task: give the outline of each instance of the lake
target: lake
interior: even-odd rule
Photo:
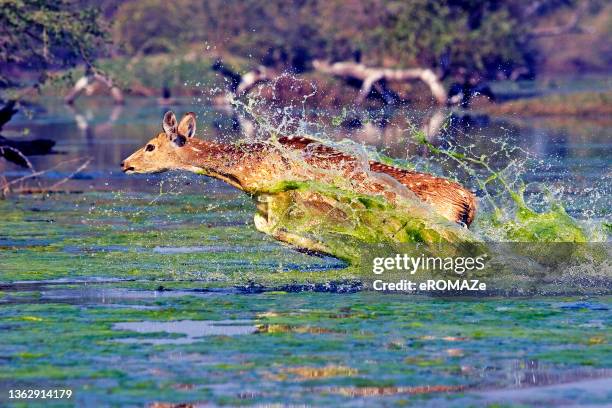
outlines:
[[[593,271],[592,291],[543,292],[538,296],[449,297],[378,293],[363,289],[358,280],[343,273],[344,263],[332,257],[314,257],[291,249],[256,231],[251,220],[256,207],[248,197],[219,181],[183,174],[125,176],[118,164],[161,130],[162,107],[153,99],[130,99],[124,107],[114,107],[106,100],[92,98],[71,109],[50,98],[6,125],[5,137],[42,137],[56,141],[57,154],[32,158],[36,170],[75,160],[42,176],[44,186],[64,178],[87,157],[92,163],[64,185],[69,193],[14,195],[0,202],[0,392],[0,404],[9,404],[5,389],[71,388],[79,406],[139,406],[144,402],[234,405],[275,404],[329,406],[412,405],[437,407],[493,404],[557,406],[569,403],[583,405],[612,402],[612,377],[610,269]],[[410,140],[408,129],[425,127],[437,114],[452,121],[449,131],[431,140],[439,145],[475,145],[476,154],[489,154],[497,168],[520,163],[522,180],[533,186],[544,184],[572,216],[589,229],[610,221],[612,143],[610,118],[496,118],[448,111],[417,113],[404,109],[392,112],[376,111],[362,113],[357,127],[352,112],[310,113],[305,128],[317,132],[324,128],[330,140],[349,138],[377,148],[388,156],[413,162],[418,168],[467,177],[447,161],[439,161]],[[188,98],[171,107],[178,113],[197,112],[201,137],[230,142],[241,138],[237,118]],[[537,209],[541,202],[542,189],[528,188],[528,201]],[[0,171],[10,178],[28,173],[8,165]],[[589,274],[578,271],[577,282]],[[27,127],[28,136],[16,134]],[[509,154],[492,155],[501,149]]]

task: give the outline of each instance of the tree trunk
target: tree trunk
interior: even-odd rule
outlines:
[[[119,87],[116,86],[110,78],[98,72],[90,72],[78,80],[65,98],[65,103],[70,105],[90,86],[97,82],[104,84],[110,91],[111,96],[116,104],[124,104],[124,99],[123,94]]]
[[[216,60],[212,67],[213,70],[218,72],[228,79],[228,88],[235,97],[240,97],[245,95],[259,83],[266,82],[272,79],[273,75],[264,67],[260,66],[242,75],[235,72],[231,69],[225,66],[221,60]]]
[[[447,92],[437,75],[432,70],[427,68],[395,69],[368,67],[362,64],[353,62],[339,62],[331,64],[327,61],[315,60],[313,66],[315,70],[323,73],[332,75],[346,79],[356,79],[362,81],[362,84],[357,102],[362,103],[371,91],[373,86],[381,81],[396,82],[405,82],[415,80],[421,80],[427,85],[438,104],[443,105],[447,103]]]

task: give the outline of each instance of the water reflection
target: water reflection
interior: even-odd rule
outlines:
[[[93,125],[89,123],[94,119],[94,112],[90,109],[86,109],[83,111],[79,110],[69,103],[66,107],[74,117],[74,119],[78,128],[90,147],[95,141],[96,135],[104,134],[110,132],[120,117],[123,110],[123,105],[114,105],[107,119],[96,124]]]
[[[123,338],[116,341],[127,343],[170,344],[189,344],[198,341],[203,337],[210,336],[233,336],[251,334],[256,332],[256,328],[251,320],[226,320],[212,321],[183,320],[179,321],[169,321],[165,322],[153,321],[145,321],[116,323],[112,326],[114,330],[124,330],[144,334],[161,333],[181,335],[181,337],[169,338]]]
[[[519,388],[535,386],[542,386],[563,383],[567,383],[592,378],[612,377],[612,370],[607,369],[595,370],[591,368],[579,368],[560,371],[558,368],[550,364],[544,364],[536,360],[517,360],[512,362],[510,367],[503,370],[511,379],[515,387]]]

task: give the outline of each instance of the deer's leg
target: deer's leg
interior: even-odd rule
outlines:
[[[290,232],[280,226],[278,217],[285,197],[277,195],[260,195],[255,198],[258,211],[254,218],[255,227],[259,231],[271,236],[280,241],[295,247],[299,250],[314,254],[329,254],[330,252],[324,244],[314,239],[302,236],[298,234]]]

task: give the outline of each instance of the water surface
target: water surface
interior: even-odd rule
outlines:
[[[19,115],[8,129],[11,134],[27,125],[29,136],[55,139],[57,155],[33,158],[34,165],[42,170],[67,159],[92,157],[91,165],[66,185],[71,194],[13,196],[0,203],[0,380],[0,405],[8,404],[4,390],[11,388],[72,387],[77,405],[137,405],[156,402],[243,405],[266,403],[369,406],[373,404],[433,406],[455,406],[493,404],[555,406],[566,404],[603,404],[612,402],[612,351],[610,346],[611,296],[569,296],[449,298],[383,294],[361,291],[358,279],[343,272],[344,263],[332,258],[315,257],[292,250],[256,231],[251,223],[255,207],[249,198],[220,182],[184,174],[126,176],[119,171],[119,162],[159,132],[164,108],[142,98],[117,109],[104,100],[87,100],[71,110],[52,100],[35,109],[31,119]],[[543,182],[555,189],[572,217],[597,224],[610,218],[610,162],[612,155],[611,123],[606,119],[575,121],[546,119],[492,118],[457,114],[449,139],[466,144],[476,142],[482,151],[493,150],[499,137],[527,151],[542,165],[524,174],[525,180]],[[329,135],[334,141],[347,137],[370,144],[396,158],[418,157],[419,166],[426,166],[428,157],[397,126],[337,129]],[[194,106],[186,99],[175,111],[196,110],[204,138],[231,141],[242,137],[232,127],[232,118],[209,107]],[[47,174],[43,181],[61,179],[71,172],[67,168]],[[409,113],[410,120],[420,125],[428,113]],[[8,165],[2,169],[8,177],[26,173]],[[405,123],[404,111],[391,117],[391,123]]]

